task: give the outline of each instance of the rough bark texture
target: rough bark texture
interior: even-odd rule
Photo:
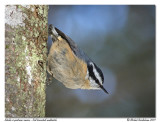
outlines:
[[[45,100],[46,94],[45,96],[46,68],[47,50],[48,16],[48,6],[36,5],[6,5],[5,9],[5,116],[8,117],[45,117]]]

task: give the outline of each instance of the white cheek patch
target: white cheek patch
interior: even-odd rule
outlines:
[[[85,78],[86,81],[88,79],[90,81],[90,85],[91,87],[89,88],[94,89],[100,89],[98,84],[94,81],[92,77],[89,77],[89,73],[87,69],[87,74]]]
[[[98,84],[90,77],[89,78],[91,89],[100,89]]]
[[[93,63],[91,61],[90,64],[91,65],[93,66],[93,70],[94,74],[99,81],[102,86],[103,84],[102,83],[102,79],[96,69]]]

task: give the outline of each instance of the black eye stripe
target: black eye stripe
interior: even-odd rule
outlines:
[[[104,82],[104,77],[102,71],[99,69],[101,68],[99,68],[95,65],[94,65],[97,71],[98,73],[99,71],[99,74],[102,79],[102,85]]]
[[[96,77],[93,71],[93,66],[92,65],[88,65],[89,75],[92,79],[94,79],[97,84],[100,85],[99,81]]]

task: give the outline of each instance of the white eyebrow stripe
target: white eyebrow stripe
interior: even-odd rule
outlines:
[[[102,86],[103,84],[102,83],[102,79],[96,69],[93,63],[91,61],[90,64],[91,65],[93,66],[93,72],[96,77],[99,81]]]

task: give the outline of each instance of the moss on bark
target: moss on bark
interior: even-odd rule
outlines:
[[[12,6],[8,5],[6,6],[5,17],[6,21],[5,26],[5,117],[45,117],[45,100],[46,94],[45,96],[46,68],[47,51],[48,25],[48,6],[38,5],[26,5],[24,6],[20,5],[16,5]]]

